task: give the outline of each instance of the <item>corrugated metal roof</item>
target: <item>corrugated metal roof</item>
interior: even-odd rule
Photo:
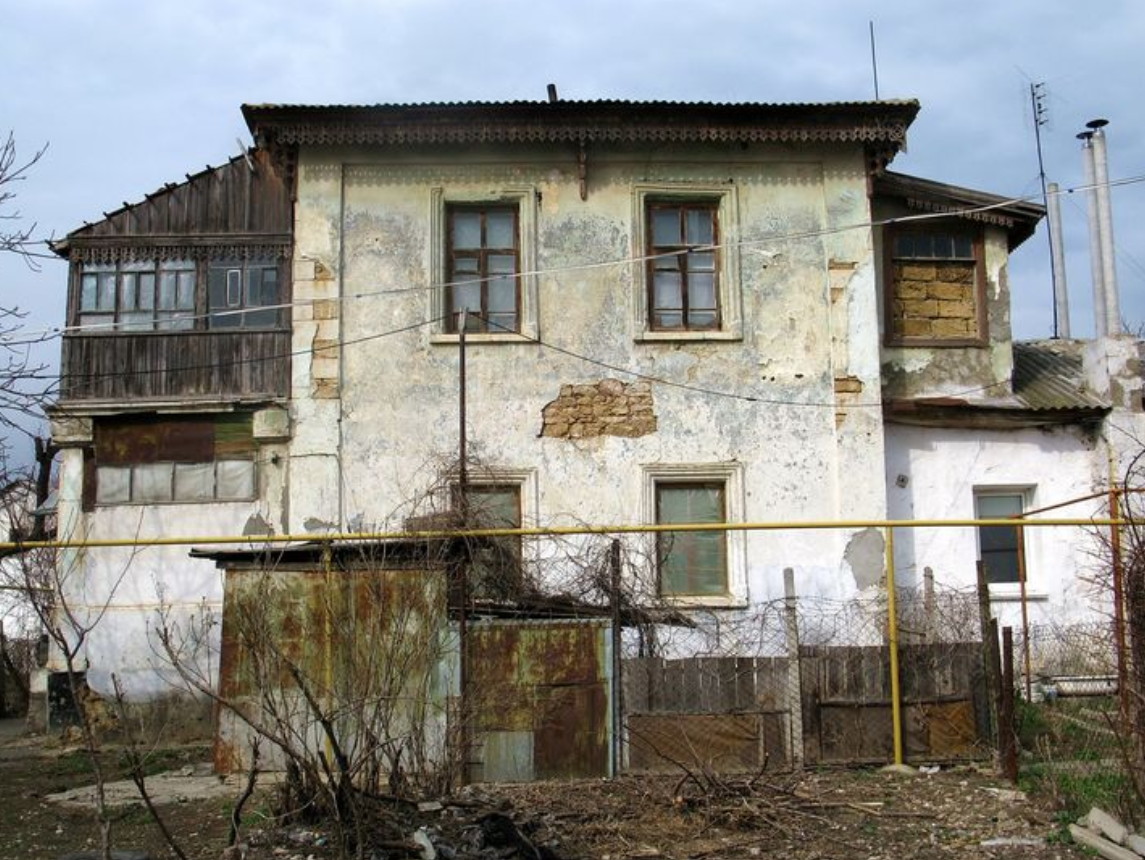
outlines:
[[[472,143],[720,142],[858,142],[885,149],[884,160],[905,143],[906,130],[918,112],[919,102],[911,100],[815,103],[633,101],[604,99],[592,101],[486,101],[359,105],[246,104],[242,109],[249,128],[260,142],[290,145],[402,145],[435,143]]]
[[[1082,356],[1083,343],[1076,341],[1049,340],[1042,341],[1015,342],[1013,346],[1014,358],[1013,384],[1015,397],[1027,408],[1035,410],[1068,410],[1092,408],[1110,408],[1110,403],[1093,392],[1086,386]]]

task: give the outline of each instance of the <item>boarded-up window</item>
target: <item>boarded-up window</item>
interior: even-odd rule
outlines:
[[[668,596],[704,596],[723,595],[728,593],[726,539],[725,531],[671,531],[659,533],[657,543],[660,592]],[[721,482],[658,482],[655,487],[657,524],[690,524],[721,523],[725,522],[725,485]]]
[[[888,301],[888,340],[893,343],[947,344],[954,345],[979,343],[985,335],[980,237],[974,233],[942,228],[924,230],[916,229],[889,232],[887,269],[890,274]]]
[[[102,504],[186,502],[252,499],[256,491],[252,420],[250,414],[232,414],[220,416],[183,418],[148,416],[100,420],[95,425],[95,502]]]

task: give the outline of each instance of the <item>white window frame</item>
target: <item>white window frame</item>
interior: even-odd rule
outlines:
[[[633,328],[637,342],[677,341],[738,340],[743,339],[743,305],[740,269],[738,188],[732,184],[643,183],[632,186],[632,257],[641,261],[632,265],[632,290]],[[649,282],[647,265],[644,259],[648,253],[649,226],[647,222],[648,203],[660,201],[690,203],[710,202],[715,204],[719,226],[718,270],[718,291],[721,325],[715,330],[673,331],[654,330],[651,326],[648,302]]]
[[[972,490],[973,515],[975,519],[980,519],[978,501],[980,497],[1003,496],[1020,496],[1023,514],[1033,507],[1032,499],[1036,488],[1032,485],[1002,485],[973,485]],[[1032,560],[1033,554],[1027,531],[1022,533],[1025,567],[1025,586],[1027,599],[1043,599],[1047,597],[1043,590],[1034,587],[1037,577],[1031,575],[1031,569],[1036,569],[1037,565]],[[1022,587],[1020,581],[1000,583],[988,583],[991,599],[1004,601],[1009,600],[1020,600]],[[982,560],[980,527],[974,528],[975,555],[976,563]]]
[[[438,320],[430,336],[430,342],[438,344],[456,344],[460,334],[448,331],[444,317],[448,312],[448,292],[444,285],[448,282],[449,267],[447,257],[449,220],[448,209],[451,205],[474,205],[478,204],[516,206],[518,215],[518,227],[520,311],[518,332],[466,332],[466,341],[470,343],[520,343],[539,338],[537,251],[538,193],[534,185],[513,185],[488,190],[457,190],[435,187],[430,190],[429,271],[431,288],[428,292],[429,318]]]
[[[746,523],[745,512],[744,468],[742,463],[732,461],[723,463],[658,463],[642,465],[643,487],[643,509],[645,523],[657,525],[657,485],[661,483],[669,484],[722,482],[724,486],[725,517],[728,523]],[[746,534],[743,530],[730,530],[726,532],[726,592],[722,595],[659,595],[659,582],[655,584],[657,596],[681,606],[740,608],[748,603]]]

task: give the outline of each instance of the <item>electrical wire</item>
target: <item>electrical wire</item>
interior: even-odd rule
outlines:
[[[693,246],[685,250],[634,256],[590,263],[583,263],[514,273],[513,277],[520,279],[647,263],[654,260],[675,257],[683,253],[706,253],[719,250],[754,247],[765,244],[807,240],[857,230],[954,217],[963,217],[1026,202],[1039,202],[1042,196],[1038,194],[1010,198],[979,206],[864,221],[824,228],[736,241]],[[482,277],[398,288],[387,288],[349,293],[336,298],[340,302],[387,295],[399,295],[483,284],[506,276],[500,275]],[[59,326],[21,332],[22,335],[43,335],[25,340],[13,340],[0,335],[0,346],[41,343],[68,334],[114,329],[122,323],[106,322]],[[311,305],[329,299],[315,298],[235,310],[217,310],[199,314],[180,314],[170,318],[182,321],[194,321],[260,311],[280,310]],[[1106,182],[1108,188],[1145,182],[1145,174]],[[1058,190],[1058,196],[1099,188],[1098,182]]]

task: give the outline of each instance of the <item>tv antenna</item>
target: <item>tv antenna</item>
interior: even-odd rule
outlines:
[[[1041,128],[1049,124],[1049,110],[1047,104],[1047,92],[1046,85],[1044,81],[1029,83],[1029,92],[1038,161],[1040,185],[1043,205],[1048,212],[1050,207],[1044,161]],[[1064,273],[1058,272],[1053,224],[1047,231],[1050,259],[1051,281],[1054,297],[1053,306],[1053,337],[1059,337],[1058,283]]]

